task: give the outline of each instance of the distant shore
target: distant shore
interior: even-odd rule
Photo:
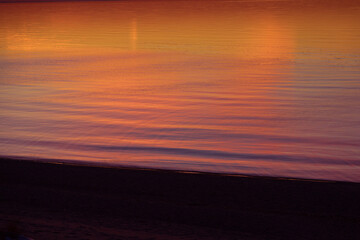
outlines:
[[[87,1],[122,1],[120,0],[0,0],[0,3],[8,3],[25,2],[72,2],[81,1],[79,2],[84,1],[82,2]]]
[[[309,181],[255,177],[239,177],[221,174],[189,173],[173,171],[144,169],[85,166],[70,164],[59,164],[4,158],[0,159],[0,230],[4,231],[7,225],[16,224],[22,234],[34,239],[250,239],[360,239],[360,183]]]

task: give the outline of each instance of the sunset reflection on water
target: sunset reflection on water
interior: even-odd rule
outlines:
[[[344,1],[340,4],[317,1],[134,1],[23,3],[1,4],[0,13],[0,108],[0,155],[71,160],[157,168],[340,180],[360,181],[360,80],[360,5],[353,1]]]

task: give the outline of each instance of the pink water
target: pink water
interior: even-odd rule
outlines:
[[[0,155],[20,157],[55,159],[168,169],[352,181],[360,182],[360,4],[355,1],[277,1],[269,0],[243,1],[181,1],[142,1],[10,3],[0,3]]]

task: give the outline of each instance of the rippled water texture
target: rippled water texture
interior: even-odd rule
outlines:
[[[360,1],[293,1],[252,0],[218,1],[148,1],[0,3],[0,155],[7,156],[59,159],[169,169],[354,181],[360,182]]]

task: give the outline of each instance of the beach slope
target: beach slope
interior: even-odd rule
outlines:
[[[15,225],[20,233],[34,239],[255,239],[360,239],[360,184],[341,182],[237,176],[218,174],[194,173],[160,170],[104,167],[67,164],[58,164],[35,161],[0,158],[0,226],[3,233],[11,225]]]

